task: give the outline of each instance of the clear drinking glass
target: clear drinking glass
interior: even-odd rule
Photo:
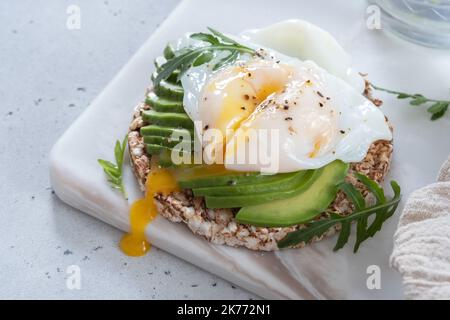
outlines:
[[[380,7],[381,15],[381,27],[388,30],[405,39],[430,47],[450,49],[450,0],[369,0],[370,3]]]

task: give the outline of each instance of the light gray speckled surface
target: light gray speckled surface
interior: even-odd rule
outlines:
[[[0,210],[0,298],[74,298],[89,299],[140,298],[145,299],[186,298],[247,299],[255,296],[158,249],[143,258],[128,258],[119,251],[117,245],[122,233],[105,224],[62,203],[52,192],[48,177],[47,158],[49,150],[56,140],[106,85],[177,4],[178,0],[136,0],[132,2],[121,0],[96,1],[80,0],[63,1],[24,0],[0,2]],[[66,28],[67,6],[73,4],[81,8],[81,30],[70,31]],[[81,268],[81,290],[69,290],[66,286],[66,267],[74,264]]]

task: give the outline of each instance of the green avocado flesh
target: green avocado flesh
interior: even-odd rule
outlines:
[[[146,144],[146,152],[151,155],[158,155],[163,152],[169,152],[169,154],[172,150],[171,148],[155,144]]]
[[[243,184],[242,183],[223,186],[206,187],[193,189],[194,196],[216,196],[220,197],[227,196],[237,196],[252,195],[262,193],[277,192],[288,191],[296,187],[299,182],[305,178],[306,171],[298,171],[298,172],[283,174],[279,174],[272,176],[266,176],[266,179],[262,179],[259,183]]]
[[[238,172],[231,174],[212,175],[208,177],[202,178],[192,179],[179,179],[178,183],[181,188],[188,189],[200,189],[208,187],[235,186],[254,184],[262,182],[268,182],[275,179],[278,179],[277,175],[262,175],[258,173],[254,172],[250,173],[242,172]]]
[[[244,206],[240,209],[236,216],[236,220],[240,223],[248,224],[257,226],[274,227],[283,227],[308,222],[326,210],[331,203],[335,199],[338,188],[337,185],[343,181],[348,171],[349,165],[337,160],[322,168],[314,171],[318,173],[314,176],[307,187],[302,189],[296,194],[291,197],[285,199],[273,201],[269,201],[263,204],[256,205]]]
[[[285,189],[273,191],[256,193],[254,194],[248,192],[235,195],[215,196],[205,196],[206,208],[234,208],[264,204],[276,200],[285,199],[296,195],[306,190],[314,180],[316,176],[320,175],[321,169],[316,170],[308,170],[308,172],[303,175],[299,175],[294,184],[290,189]]]
[[[186,129],[170,127],[165,127],[157,125],[149,125],[141,128],[140,132],[142,136],[154,136],[169,137],[173,134],[177,136],[189,136],[193,138],[194,133],[192,129]]]
[[[184,113],[183,103],[180,101],[172,100],[161,97],[152,92],[148,96],[145,103],[151,106],[153,110],[160,112],[169,112]]]
[[[159,112],[152,110],[146,110],[142,112],[142,116],[143,120],[149,123],[168,127],[179,127],[184,128],[193,129],[193,123],[191,119],[185,114],[181,113],[163,112]]]
[[[175,70],[166,80],[168,82],[172,84],[182,85],[178,78],[179,76],[180,71],[179,70]],[[151,80],[154,82],[158,75],[158,72],[156,71],[154,72],[153,72],[151,76]]]
[[[171,148],[175,147],[176,146],[181,142],[179,141],[175,141],[168,137],[154,136],[144,136],[144,143],[149,144],[154,144],[164,146]],[[193,141],[191,141],[191,144],[193,144]]]
[[[168,153],[168,155],[166,158],[166,159],[170,158],[172,152],[178,152],[180,153],[184,150],[173,147],[170,147],[158,144],[153,144],[147,143],[145,144],[146,148],[146,152],[151,155],[161,155],[162,152]]]
[[[158,85],[154,85],[154,90],[148,94],[145,103],[151,108],[142,112],[142,118],[145,124],[140,130],[141,135],[144,137],[147,153],[158,156],[159,164],[164,167],[169,167],[174,165],[171,160],[171,153],[173,149],[179,142],[169,139],[172,135],[189,138],[192,144],[194,137],[194,125],[192,121],[185,112],[183,105],[183,101],[184,91],[178,78],[181,70],[175,70],[168,78],[162,81]],[[150,79],[154,82],[164,64],[175,56],[175,50],[171,45],[167,45],[164,51],[164,55],[156,58],[154,62],[155,66],[155,70]]]
[[[171,158],[171,151],[167,150],[163,150],[159,152],[158,157],[159,157],[158,162],[161,167],[169,167],[173,166],[173,164]]]
[[[161,97],[173,99],[179,101],[183,101],[184,91],[181,85],[170,83],[164,80],[162,80],[154,89],[156,94]]]

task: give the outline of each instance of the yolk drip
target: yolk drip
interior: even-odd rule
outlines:
[[[121,238],[120,245],[121,250],[127,255],[136,257],[144,255],[152,247],[146,238],[145,234],[145,230],[147,226],[158,214],[156,206],[154,202],[154,197],[157,193],[166,195],[173,192],[180,191],[176,180],[182,178],[186,179],[201,178],[211,176],[221,175],[231,173],[222,165],[210,165],[208,166],[200,166],[187,169],[177,170],[171,170],[159,168],[152,168],[147,176],[146,189],[146,193],[145,197],[134,202],[130,208],[130,231]]]
[[[164,194],[168,194],[172,192],[178,191],[178,186],[176,181],[171,172],[165,169],[155,168],[156,169],[151,169],[147,177],[146,188],[147,191],[145,197],[134,202],[130,209],[130,232],[122,237],[120,244],[120,247],[125,254],[136,257],[144,255],[151,247],[145,236],[145,230],[147,226],[157,215],[157,209],[153,199],[155,195],[159,193]]]

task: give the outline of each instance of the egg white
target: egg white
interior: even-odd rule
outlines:
[[[324,69],[347,82],[359,92],[364,91],[364,81],[359,74],[352,69],[351,64],[351,56],[345,51],[331,34],[315,25],[306,21],[295,19],[291,19],[283,21],[258,29],[247,30],[241,33],[240,37],[246,41],[263,47],[270,48],[283,54],[301,60],[311,60]]]

